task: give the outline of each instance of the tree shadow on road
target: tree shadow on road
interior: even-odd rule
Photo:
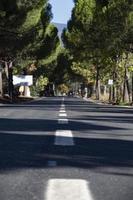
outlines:
[[[87,124],[80,122],[73,121],[68,128],[74,131],[80,131],[81,137],[74,137],[75,146],[58,146],[54,145],[54,135],[56,130],[66,130],[68,129],[67,125],[58,125],[56,120],[42,120],[36,119],[32,120],[26,119],[1,119],[0,136],[0,170],[2,171],[15,170],[21,168],[44,168],[48,167],[47,162],[51,160],[57,161],[57,166],[77,167],[82,168],[95,169],[93,170],[109,167],[115,167],[115,169],[133,168],[133,141],[129,141],[118,139],[112,138],[114,139],[107,138],[106,133],[103,138],[98,137],[98,134],[96,139],[88,137],[92,129],[93,131],[100,130],[106,130],[107,132],[111,130],[115,132],[117,130],[121,131],[123,128],[112,127],[108,126],[102,126],[91,124],[92,123]],[[87,137],[82,139],[82,131],[86,131]],[[133,175],[129,170],[125,175]],[[64,137],[63,140],[68,139]],[[110,172],[115,174],[116,172]]]
[[[20,131],[25,131],[31,133],[36,131],[39,132],[41,131],[46,132],[53,132],[57,130],[63,130],[82,131],[99,131],[97,130],[103,131],[107,131],[111,130],[114,131],[119,130],[119,131],[123,130],[127,130],[126,128],[113,126],[98,124],[100,125],[89,122],[87,123],[85,122],[72,120],[71,122],[70,120],[69,126],[66,124],[60,124],[60,126],[57,122],[57,120],[43,119],[16,119],[0,118],[0,129],[1,133],[2,131],[6,132],[7,131],[11,132]]]
[[[75,98],[75,101],[74,101],[71,99],[66,99],[65,101],[66,107],[71,109],[71,111],[73,111],[80,112],[78,111],[84,112],[101,113],[110,113],[114,114],[118,113],[123,114],[121,113],[126,114],[133,114],[133,107],[128,108],[126,107],[115,106],[103,104],[98,104],[88,101],[82,101]]]

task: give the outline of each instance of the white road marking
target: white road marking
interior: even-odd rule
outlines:
[[[68,119],[58,119],[58,124],[68,124]]]
[[[59,113],[59,116],[62,117],[66,117],[68,115],[65,113]]]
[[[65,107],[61,107],[60,110],[65,110]]]
[[[61,113],[65,113],[66,112],[63,108],[63,110],[58,111]]]
[[[61,110],[65,109],[64,105],[63,107],[60,107],[60,111]]]
[[[50,162],[49,160],[47,164],[48,166],[49,167],[56,167],[57,166],[57,162],[55,161],[50,160]]]
[[[73,134],[72,136],[72,131],[68,130],[57,130],[55,134],[55,140],[54,144],[56,145],[65,146],[73,146],[74,145]]]
[[[44,199],[47,200],[93,200],[93,199],[89,186],[88,182],[84,180],[80,179],[52,179],[48,181],[47,191]]]
[[[65,109],[65,105],[61,105],[60,109]]]

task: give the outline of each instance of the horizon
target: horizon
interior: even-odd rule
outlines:
[[[57,22],[52,21],[52,23],[57,24],[67,25],[68,24]]]

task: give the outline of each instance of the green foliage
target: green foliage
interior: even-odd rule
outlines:
[[[38,96],[42,93],[40,92],[44,93],[44,90],[47,85],[49,82],[48,78],[41,75],[41,76],[37,78],[36,83],[32,86],[30,88],[32,97],[33,96]]]
[[[78,75],[80,75],[81,78],[82,76],[82,80],[87,81],[92,81],[94,78],[95,72],[93,64],[88,70],[88,66],[86,62],[83,63],[82,61],[82,63],[78,62],[73,62],[71,67],[73,72]]]
[[[48,56],[50,56],[51,53],[54,52],[59,45],[58,31],[56,27],[55,26],[51,24],[51,25],[48,26],[46,30],[45,36],[43,38],[43,42],[38,45],[37,46],[35,53],[35,54],[37,57],[37,59],[43,59]]]
[[[43,91],[45,87],[48,83],[49,82],[47,77],[40,76],[37,80],[36,83],[36,89],[38,92]]]
[[[121,55],[125,45],[124,43],[125,37],[127,33],[127,26],[130,27],[132,15],[131,8],[131,4],[123,0],[111,1],[89,1],[85,2],[85,1],[80,0],[75,2],[75,7],[73,10],[72,17],[68,25],[68,29],[63,32],[63,38],[65,45],[73,55],[75,59],[81,61],[86,60],[90,60],[92,57],[92,62],[99,62],[99,57],[101,61],[106,58],[115,58],[117,55]],[[131,27],[130,30],[131,32]]]
[[[59,84],[65,83],[69,81],[70,79],[70,75],[72,74],[71,63],[71,59],[68,53],[63,48],[62,51],[58,54],[57,58],[56,65],[52,74],[51,75],[50,80],[54,82],[58,85]]]
[[[40,76],[40,67],[43,75],[45,72],[45,63],[49,71],[53,71],[50,69],[52,61],[56,59],[58,50],[60,43],[58,36],[58,31],[56,27],[52,24],[50,24],[50,20],[52,19],[51,6],[48,2],[48,0],[40,0],[38,1],[34,0],[28,1],[30,0],[1,0],[0,3],[0,58],[10,60],[8,59],[15,60],[14,65],[14,74],[22,73],[23,68],[31,67],[32,63],[36,63],[36,72],[34,75],[36,79]]]
[[[114,85],[122,84],[123,81],[126,76],[124,75],[125,67],[125,62],[123,58],[123,53],[128,54],[132,54],[133,50],[133,2],[129,0],[128,1],[122,0],[100,0],[102,1],[96,0],[87,1],[79,0],[75,1],[75,6],[73,10],[71,19],[68,23],[68,27],[63,32],[62,38],[65,46],[69,52],[72,58],[72,69],[75,74],[79,74],[85,78],[89,81],[93,79],[96,81],[96,91],[98,88],[99,80],[103,81],[104,83],[107,82],[108,78],[114,78]],[[115,77],[117,73],[117,78]]]
[[[59,85],[58,85],[57,89],[63,96],[64,92],[66,95],[69,91],[69,87],[65,84],[61,84]]]

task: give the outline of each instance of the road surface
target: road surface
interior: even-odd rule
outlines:
[[[99,105],[79,98],[57,97],[51,97],[49,98],[42,98],[27,104],[15,105],[1,105],[0,108],[0,199],[3,200],[77,200],[133,200],[133,108],[114,107],[109,105]]]

